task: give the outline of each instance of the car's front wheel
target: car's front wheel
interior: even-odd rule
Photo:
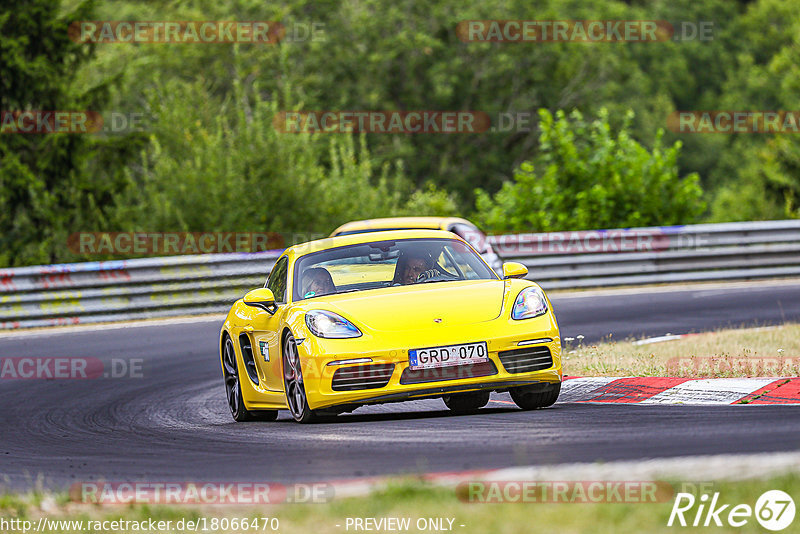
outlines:
[[[245,406],[241,389],[241,385],[233,342],[230,337],[226,337],[224,342],[222,362],[227,401],[233,418],[238,422],[252,421],[254,420],[273,421],[277,418],[278,410],[258,410],[260,411],[248,410]]]
[[[510,395],[517,406],[524,410],[530,410],[547,407],[553,405],[556,401],[560,393],[561,383],[539,384],[514,388],[510,389]]]
[[[473,413],[477,411],[488,403],[490,396],[490,391],[480,391],[478,392],[463,393],[448,395],[443,397],[443,401],[450,410],[456,413],[461,414]]]
[[[295,339],[292,334],[287,334],[283,344],[283,371],[285,392],[288,406],[291,414],[295,421],[302,423],[312,422],[317,416],[316,412],[310,409],[307,400],[303,379],[300,359]]]

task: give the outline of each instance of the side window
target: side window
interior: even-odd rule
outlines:
[[[476,279],[481,278],[467,261],[467,254],[473,254],[462,245],[458,245],[458,248],[463,250],[454,254],[452,248],[449,246],[444,249],[440,258],[439,263],[450,272],[455,273],[459,272],[463,275],[464,279]],[[455,265],[451,259],[452,257],[455,261]],[[444,255],[447,250],[448,256]],[[444,256],[445,262],[441,261]]]
[[[451,255],[450,251],[445,248],[444,247],[436,262],[437,266],[441,269],[450,274],[455,276],[459,276],[458,271],[453,261],[451,261]],[[447,254],[445,251],[447,250]]]
[[[288,258],[283,256],[275,265],[269,276],[266,287],[270,289],[273,293],[277,303],[285,303],[286,301],[287,278],[288,270]]]

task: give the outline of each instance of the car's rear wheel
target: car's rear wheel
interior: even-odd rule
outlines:
[[[443,400],[447,407],[452,411],[459,414],[473,413],[477,411],[488,403],[490,396],[490,391],[478,391],[480,392],[461,393],[444,396]]]
[[[530,410],[547,407],[553,405],[556,401],[560,392],[561,382],[553,384],[539,384],[514,388],[510,390],[511,397],[518,407],[524,410]]]
[[[283,371],[285,392],[288,406],[291,414],[295,421],[302,423],[307,423],[317,419],[317,413],[309,408],[303,379],[300,359],[295,339],[292,334],[287,334],[283,344]]]
[[[241,390],[241,385],[233,342],[230,337],[226,337],[224,342],[222,362],[227,401],[232,415],[235,421],[240,422],[258,420],[273,421],[277,418],[278,410],[248,410],[245,406]]]

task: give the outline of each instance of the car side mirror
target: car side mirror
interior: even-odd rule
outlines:
[[[258,288],[250,291],[244,296],[243,301],[248,306],[260,308],[273,315],[277,309],[273,292],[267,288]]]
[[[526,266],[520,263],[516,262],[507,262],[502,265],[503,275],[503,279],[520,278],[524,278],[528,274],[528,270]]]

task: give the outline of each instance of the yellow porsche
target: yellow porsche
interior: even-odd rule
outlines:
[[[435,230],[394,230],[334,237],[292,246],[278,258],[263,288],[254,289],[234,303],[221,329],[219,343],[221,367],[229,406],[234,420],[275,420],[280,409],[288,409],[295,421],[306,423],[321,415],[336,415],[370,404],[441,397],[448,408],[457,413],[473,413],[488,404],[490,391],[508,391],[517,406],[526,410],[551,406],[559,395],[562,376],[559,329],[548,298],[537,284],[523,279],[528,269],[519,263],[504,263],[500,278],[468,243],[451,232]]]

